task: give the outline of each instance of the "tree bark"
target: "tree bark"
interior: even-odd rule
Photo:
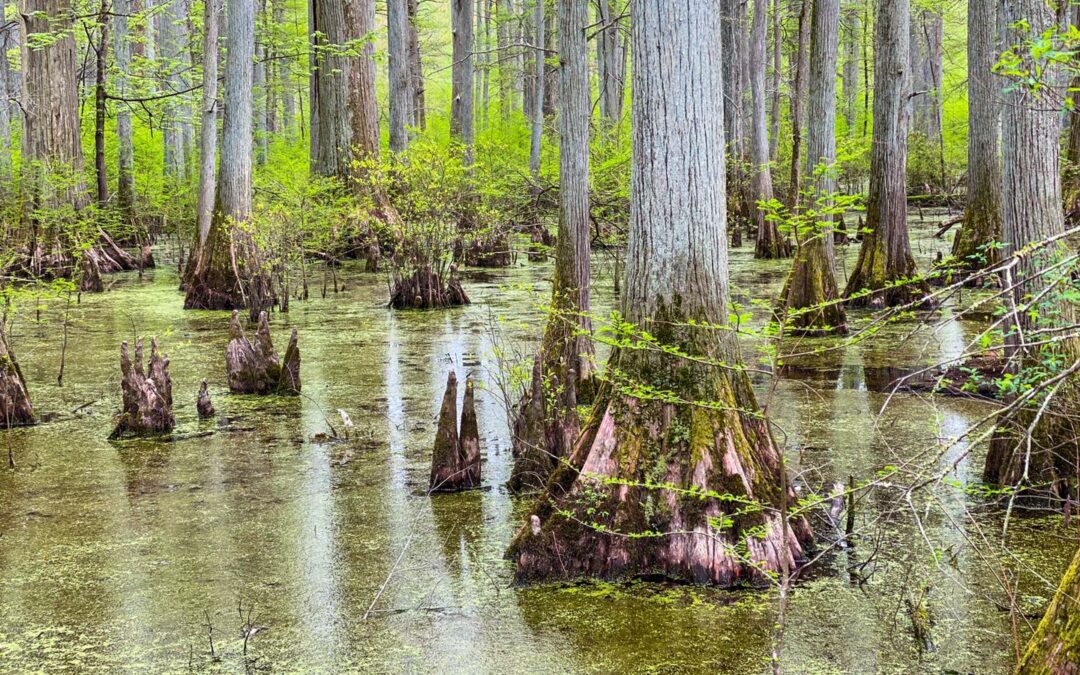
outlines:
[[[108,179],[106,163],[105,136],[105,129],[107,109],[106,90],[106,80],[108,61],[108,32],[110,15],[108,0],[101,0],[98,18],[99,30],[98,42],[95,48],[95,127],[94,146],[97,207],[103,211],[107,206],[109,199]]]
[[[408,0],[409,24],[410,74],[412,81],[412,90],[414,97],[412,119],[415,126],[422,130],[426,128],[426,103],[425,84],[418,26],[418,0]]]
[[[860,42],[862,38],[861,9],[855,0],[848,0],[844,13],[844,26],[843,37],[844,59],[842,72],[845,130],[846,137],[853,138],[856,132],[859,112],[858,108],[860,87],[859,82],[861,65]]]
[[[630,387],[603,386],[571,458],[556,471],[531,516],[512,542],[507,555],[515,561],[518,581],[589,576],[621,578],[661,573],[676,579],[729,585],[796,565],[810,536],[809,527],[801,518],[791,523],[770,511],[736,512],[732,502],[716,496],[731,495],[779,507],[783,467],[743,370],[713,367],[657,350],[621,349],[612,355],[611,372],[649,387],[674,388],[669,396],[635,398]],[[632,204],[623,317],[656,339],[700,358],[739,363],[733,334],[693,328],[693,321],[725,324],[728,294],[724,142],[722,66],[721,13],[716,3],[672,3],[667,0],[636,0],[632,6],[632,89],[633,121]],[[732,546],[746,544],[753,565],[734,555]],[[720,408],[700,408],[688,401],[721,401]],[[720,518],[731,518],[731,527],[716,528]]]
[[[133,130],[131,112],[126,104],[122,103],[116,108],[116,129],[118,146],[117,167],[117,195],[118,207],[123,219],[128,222],[132,221],[135,202]],[[122,98],[128,96],[128,73],[131,67],[132,53],[132,46],[129,34],[129,16],[134,8],[133,0],[115,0],[113,8],[114,44],[116,69],[115,86],[118,96]]]
[[[10,99],[14,98],[16,93],[7,51],[12,47],[12,34],[17,31],[16,25],[5,23],[0,28],[0,100],[0,147],[0,195],[7,195],[12,177],[12,165],[11,108]],[[6,0],[0,0],[0,17],[6,16]]]
[[[474,124],[473,91],[473,76],[474,64],[472,51],[473,41],[473,0],[451,0],[451,22],[453,34],[452,56],[451,136],[464,147],[464,163],[470,167],[473,162]]]
[[[290,59],[279,63],[279,70],[280,86],[278,92],[281,98],[281,122],[279,130],[284,132],[289,138],[293,138],[296,121],[296,93],[294,89],[292,68],[294,61]],[[285,0],[273,0],[273,19],[280,31],[286,23],[285,8]]]
[[[392,152],[401,153],[406,150],[409,140],[408,127],[414,124],[411,118],[414,95],[411,87],[412,83],[409,72],[409,29],[408,0],[387,0],[388,52],[389,108],[389,144]]]
[[[35,423],[35,416],[25,381],[14,354],[10,349],[2,320],[0,322],[0,429],[5,429],[13,427],[31,425]]]
[[[199,274],[190,279],[185,300],[185,309],[236,309],[247,307],[253,318],[269,306],[271,285],[252,236],[245,228],[251,216],[252,205],[253,115],[253,67],[255,33],[254,0],[227,0],[227,44],[224,102],[225,110],[214,212],[204,252],[207,259]]]
[[[811,0],[802,0],[798,20],[798,40],[796,49],[794,74],[791,97],[792,141],[792,158],[787,206],[794,211],[801,198],[802,160],[803,131],[805,120],[805,102],[807,94],[806,87],[808,66],[807,59],[811,13]]]
[[[191,68],[187,16],[187,2],[183,0],[172,0],[166,3],[166,11],[159,16],[159,32],[161,44],[161,57],[165,62],[165,88],[168,93],[185,92],[190,88],[190,82],[187,74]],[[162,135],[164,146],[164,174],[175,181],[186,181],[188,177],[189,142],[192,135],[188,94],[172,95],[165,99],[162,123]]]
[[[351,121],[351,140],[355,160],[363,163],[377,161],[380,155],[380,137],[376,91],[376,76],[373,40],[367,38],[375,31],[375,0],[346,0],[346,23],[348,27],[347,37],[351,40],[364,40],[359,56],[352,58],[349,69],[349,109]]]
[[[587,40],[588,6],[575,0],[561,0],[558,4],[561,100],[560,129],[560,215],[556,252],[551,311],[540,349],[541,356],[526,400],[518,404],[518,415],[533,417],[514,423],[517,429],[530,435],[513,438],[516,461],[510,484],[512,490],[541,488],[554,464],[548,459],[569,457],[579,430],[577,403],[590,401],[593,394],[593,347],[591,342],[590,287],[589,125],[591,113]]]
[[[1080,672],[1080,637],[1077,633],[1080,628],[1080,552],[1076,553],[1070,566],[1064,574],[1054,598],[1026,647],[1016,671],[1017,675],[1063,675]]]
[[[962,224],[953,240],[952,255],[959,266],[967,270],[977,270],[998,261],[998,249],[987,245],[1001,240],[1002,176],[1000,165],[1000,136],[998,92],[1000,88],[992,71],[999,55],[997,44],[998,4],[993,0],[968,0],[968,91],[969,99],[967,200]]]
[[[597,55],[600,92],[600,112],[607,123],[613,126],[621,122],[625,92],[626,51],[620,39],[620,20],[621,8],[616,4],[613,12],[610,0],[598,0],[597,5],[598,9],[597,18],[599,24],[597,36]]]
[[[909,0],[878,0],[875,31],[874,123],[866,227],[869,231],[864,237],[857,264],[850,277],[845,294],[851,305],[900,306],[924,297],[929,290],[925,280],[917,280],[918,273],[910,247],[907,219],[906,178],[909,121],[910,117]]]
[[[542,137],[544,118],[545,82],[545,53],[540,49],[534,49],[534,72],[533,101],[531,109],[530,171],[535,181],[539,178]],[[534,0],[533,11],[533,37],[535,45],[542,48],[545,43],[545,5],[544,0]]]
[[[776,259],[791,256],[791,246],[786,237],[780,233],[776,222],[765,217],[765,211],[758,206],[758,202],[769,202],[774,198],[770,164],[770,154],[767,124],[767,107],[765,86],[766,74],[767,0],[753,0],[753,15],[749,49],[750,84],[752,101],[751,132],[752,212],[756,230],[755,259]]]
[[[209,242],[216,190],[217,149],[218,133],[217,124],[218,104],[219,19],[221,12],[221,0],[204,0],[203,70],[201,118],[199,190],[197,197],[197,238],[194,256],[195,264],[191,272],[197,278],[203,277],[211,261]]]
[[[345,0],[309,0],[309,26],[311,38],[310,111],[310,132],[311,170],[316,175],[337,177],[346,182],[351,173],[352,145],[348,95],[351,60],[342,54],[347,42]]]
[[[1059,167],[1061,120],[1056,106],[1062,94],[1059,68],[1051,61],[1040,61],[1042,82],[1038,90],[1019,82],[1009,89],[1003,111],[1003,166],[1002,212],[1003,256],[1016,255],[1038,243],[1063,235],[1065,228]],[[1080,424],[1075,417],[1080,401],[1080,378],[1073,374],[1063,381],[1052,399],[1037,398],[1008,419],[1000,419],[987,456],[984,479],[991,484],[1021,488],[1033,493],[1049,495],[1060,500],[1068,497],[1080,454]],[[1070,252],[1064,242],[1025,253],[1011,270],[1002,273],[1002,287],[1007,289],[1005,351],[1019,377],[1029,377],[1026,368],[1044,369],[1049,358],[1061,363],[1061,369],[1073,366],[1080,358],[1080,341],[1059,330],[1075,325],[1077,310],[1074,302],[1066,297],[1050,295],[1047,300],[1054,310],[1024,311],[1023,306],[1054,281],[1041,273]],[[1039,0],[1021,0],[1001,6],[1009,51],[1022,56],[1018,67],[1034,73],[1036,66],[1028,46],[1057,25],[1052,7]],[[1041,330],[1063,335],[1046,347],[1027,344],[1033,331]]]
[[[836,74],[839,46],[840,0],[815,0],[812,11],[807,136],[806,175],[815,177],[814,192],[816,203],[809,205],[817,212],[831,205],[831,197],[836,191]],[[801,335],[821,335],[846,332],[846,318],[835,277],[835,255],[830,213],[819,213],[812,231],[800,235],[793,268],[781,297],[782,305],[791,313],[788,318],[790,332]]]
[[[122,410],[110,438],[118,438],[125,435],[155,435],[169,432],[175,427],[175,419],[173,413],[172,382],[168,372],[169,359],[160,352],[156,338],[151,341],[151,354],[146,370],[144,370],[143,343],[140,337],[136,342],[135,357],[132,362],[126,340],[121,346],[122,398]]]

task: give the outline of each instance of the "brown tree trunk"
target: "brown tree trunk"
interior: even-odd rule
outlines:
[[[410,77],[409,56],[409,29],[408,0],[387,0],[389,111],[389,144],[392,152],[401,153],[406,150],[409,140],[408,127],[416,124],[412,119],[414,94]]]
[[[141,338],[136,341],[135,358],[132,362],[126,340],[121,346],[122,398],[122,410],[111,438],[118,438],[124,435],[153,435],[167,433],[176,425],[172,409],[172,382],[168,372],[169,361],[159,350],[156,338],[151,341],[151,357],[144,371],[143,343]]]
[[[418,0],[408,0],[409,25],[410,76],[412,80],[412,90],[414,98],[412,118],[415,125],[422,130],[426,128],[426,100],[425,83],[419,38],[418,21]]]
[[[8,344],[3,322],[0,320],[0,429],[30,425],[35,424],[35,416],[24,378],[14,354]]]
[[[694,328],[692,321],[721,325],[726,322],[728,293],[723,119],[714,113],[723,107],[721,13],[715,3],[672,3],[665,0],[637,0],[632,4],[633,152],[631,220],[623,317],[659,341],[698,358],[687,360],[658,349],[622,349],[613,354],[610,372],[627,386],[604,385],[571,457],[555,471],[547,489],[508,550],[520,581],[588,576],[618,578],[647,574],[725,585],[762,578],[762,573],[794,568],[811,536],[806,521],[778,517],[771,509],[781,505],[783,467],[765,421],[759,415],[746,371],[702,364],[713,358],[734,365],[740,360],[732,334]],[[768,510],[735,509],[738,499],[763,502]],[[732,551],[743,543],[749,548],[750,564]],[[638,384],[666,393],[637,397]],[[689,402],[717,401],[718,407],[699,407]],[[718,520],[729,518],[730,526],[716,528]],[[713,495],[737,495],[734,502]]]
[[[961,226],[953,240],[952,255],[958,265],[964,269],[975,270],[995,263],[999,258],[997,248],[988,245],[1001,239],[1001,189],[999,105],[998,100],[1000,83],[992,71],[1000,52],[997,47],[998,3],[993,0],[968,0],[968,90],[969,100],[967,201]],[[1080,125],[1074,125],[1074,133]]]
[[[791,245],[787,238],[780,233],[776,222],[765,217],[765,211],[758,206],[758,202],[769,202],[774,198],[770,164],[765,85],[766,73],[767,0],[753,0],[753,16],[749,47],[750,84],[752,103],[751,129],[752,215],[756,230],[755,259],[776,259],[791,256]]]
[[[197,234],[193,258],[196,263],[187,270],[188,277],[201,278],[205,275],[214,256],[209,245],[216,187],[217,150],[218,132],[217,128],[218,106],[219,19],[221,12],[220,0],[204,0],[203,73],[203,86],[202,95],[199,182],[196,211]],[[220,250],[217,257],[224,257],[224,250]]]
[[[906,180],[910,96],[909,31],[909,0],[878,0],[875,30],[874,122],[866,228],[870,230],[864,237],[857,264],[849,279],[845,295],[852,305],[899,306],[924,298],[929,289],[925,281],[917,278],[918,273],[910,247],[907,219]]]
[[[309,33],[311,37],[310,76],[310,132],[311,170],[316,175],[337,177],[346,182],[350,176],[352,157],[352,130],[349,117],[349,89],[351,60],[343,54],[347,41],[345,0],[309,0]]]
[[[452,77],[451,126],[451,136],[464,147],[465,165],[471,166],[473,162],[474,124],[473,86],[474,57],[472,53],[473,41],[473,0],[451,0],[451,22],[453,34],[452,45]]]
[[[788,208],[794,210],[799,203],[801,196],[803,126],[805,122],[805,111],[806,87],[808,66],[807,62],[811,13],[811,0],[802,0],[800,7],[798,25],[798,39],[795,56],[794,76],[792,84],[791,99],[792,141],[792,157],[789,188],[787,203]]]

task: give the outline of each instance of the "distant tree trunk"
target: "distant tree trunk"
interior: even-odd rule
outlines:
[[[877,0],[875,39],[874,121],[866,227],[869,231],[864,237],[857,264],[850,277],[845,294],[852,305],[891,306],[903,305],[923,297],[929,288],[924,280],[910,281],[919,275],[910,247],[907,219],[906,176],[910,97],[909,26],[909,0]]]
[[[349,68],[349,104],[352,129],[351,140],[356,159],[361,162],[378,160],[380,153],[380,138],[378,112],[376,97],[376,76],[373,41],[365,40],[358,57],[353,58]],[[346,0],[346,23],[350,28],[347,37],[352,40],[361,40],[375,31],[375,0]]]
[[[944,152],[942,80],[944,24],[942,12],[921,8],[912,22],[911,32],[912,38],[911,50],[913,85],[913,130],[922,136],[927,150],[936,156],[923,177],[923,181],[928,187],[936,182],[941,193],[948,191]],[[938,165],[931,169],[932,164]]]
[[[997,3],[993,0],[968,0],[968,93],[969,97],[967,201],[962,224],[953,241],[952,255],[960,266],[966,269],[978,269],[998,261],[997,249],[987,245],[1001,240],[1001,223],[1002,177],[1000,165],[999,87],[992,72],[1000,51],[997,46]]]
[[[1065,234],[1059,166],[1061,121],[1057,107],[1062,95],[1059,67],[1051,61],[1033,61],[1030,44],[1056,25],[1052,7],[1041,0],[1021,0],[1000,5],[1007,30],[1007,48],[1022,59],[1018,67],[1029,73],[1042,66],[1040,88],[1034,90],[1024,82],[1012,84],[1003,107],[1003,166],[1002,211],[1003,257],[1029,250],[1010,270],[1002,271],[1002,287],[1009,290],[1003,304],[1010,313],[1006,318],[1005,352],[1015,372],[1023,373],[1030,365],[1045,370],[1047,359],[1054,358],[1063,372],[1080,362],[1080,341],[1063,331],[1076,325],[1077,307],[1067,296],[1050,294],[1044,300],[1054,311],[1024,311],[1024,305],[1058,281],[1060,274],[1042,274],[1072,252],[1064,241],[1032,251],[1029,247]],[[1080,408],[1080,377],[1074,373],[1059,384],[1053,397],[1043,396],[1030,401],[1016,414],[999,422],[987,456],[984,479],[994,485],[1029,488],[1060,500],[1070,497],[1070,484],[1077,474],[1080,428],[1075,412]],[[1056,335],[1054,343],[1044,347],[1028,343],[1047,339],[1033,334],[1040,331],[1045,335]]]
[[[185,92],[190,88],[190,59],[188,27],[186,14],[187,4],[184,0],[173,0],[166,3],[166,10],[159,18],[161,49],[161,58],[165,60],[165,88],[168,93]],[[188,176],[189,141],[192,135],[188,94],[184,93],[166,98],[162,122],[162,135],[164,146],[164,165],[166,177],[185,182]]]
[[[1066,220],[1071,225],[1080,222],[1080,111],[1074,108],[1069,116],[1068,140],[1066,145],[1065,170],[1062,179],[1065,204]],[[1074,75],[1069,90],[1074,92],[1080,90],[1080,75]],[[1076,5],[1075,13],[1071,18],[1072,25],[1080,25],[1080,5]]]
[[[97,206],[103,211],[107,206],[109,198],[108,178],[106,162],[105,135],[106,116],[107,112],[106,81],[108,65],[108,31],[110,14],[108,0],[101,0],[98,17],[99,31],[98,42],[95,46],[95,130],[94,145]]]
[[[203,67],[199,180],[196,215],[197,219],[197,236],[194,254],[195,265],[187,272],[195,278],[203,278],[212,259],[209,243],[216,191],[217,141],[218,93],[219,23],[221,12],[221,0],[204,0]],[[224,256],[224,251],[217,251],[219,257]]]
[[[237,309],[248,306],[253,320],[270,305],[270,285],[252,237],[243,227],[251,218],[252,205],[253,115],[253,62],[255,47],[255,0],[227,0],[227,45],[224,101],[225,111],[214,213],[204,254],[208,258],[199,276],[193,276],[188,286],[185,304],[186,309]]]
[[[542,386],[534,383],[527,398],[539,390],[540,401],[523,401],[518,409],[520,414],[538,417],[524,422],[524,427],[542,432],[527,438],[514,438],[516,463],[509,486],[515,490],[542,487],[558,459],[568,457],[579,430],[577,403],[590,401],[593,394],[593,349],[591,341],[590,298],[589,125],[591,114],[588,48],[586,38],[588,6],[576,0],[560,0],[558,4],[559,26],[560,80],[562,108],[559,118],[560,138],[560,216],[553,286],[552,307],[541,346],[540,371],[535,374],[544,382]]]
[[[803,131],[805,122],[805,114],[806,84],[808,67],[807,58],[811,13],[811,0],[801,0],[798,24],[798,39],[795,56],[794,77],[791,87],[792,155],[789,189],[787,204],[790,209],[796,208],[801,198],[801,184]]]
[[[281,123],[278,130],[284,132],[289,139],[293,138],[296,122],[296,93],[294,89],[292,67],[295,59],[287,58],[278,63],[279,83],[278,93],[281,99]],[[285,0],[273,0],[273,20],[280,31],[286,25]]]
[[[412,80],[412,90],[414,97],[412,119],[415,126],[422,130],[426,128],[426,104],[425,83],[419,38],[418,23],[418,0],[408,0],[409,22],[410,76]]]
[[[116,109],[116,129],[118,145],[118,154],[117,169],[118,174],[117,193],[118,206],[122,219],[131,223],[135,202],[134,169],[134,150],[131,112],[126,103],[120,102]],[[113,7],[114,45],[116,69],[115,84],[117,95],[122,98],[128,96],[128,73],[131,67],[132,47],[129,35],[129,14],[133,13],[134,3],[130,0],[116,0]]]
[[[782,55],[783,35],[781,17],[781,0],[773,0],[772,43],[772,80],[770,85],[772,93],[770,112],[770,130],[769,134],[770,148],[770,159],[773,163],[778,159],[781,110]]]
[[[844,11],[844,23],[843,40],[844,56],[842,76],[843,86],[845,133],[849,138],[854,137],[857,127],[858,116],[859,86],[861,64],[860,43],[862,38],[861,15],[861,9],[858,2],[848,0],[847,7]]]
[[[750,86],[752,99],[751,129],[752,213],[756,231],[755,257],[761,259],[773,259],[791,256],[791,247],[786,237],[781,234],[776,222],[765,218],[765,212],[756,203],[770,201],[774,198],[770,165],[765,86],[766,74],[767,0],[753,0],[753,15],[749,49]]]
[[[610,0],[598,0],[597,5],[598,9],[597,18],[599,24],[597,37],[597,54],[600,94],[600,113],[610,125],[617,125],[622,118],[625,89],[626,51],[620,39],[618,14],[619,8],[617,4],[613,12]]]
[[[464,157],[466,165],[472,166],[473,160],[474,128],[473,90],[473,11],[472,0],[451,0],[451,22],[453,34],[452,66],[451,134],[464,148]]]
[[[509,8],[511,4],[506,0],[496,0],[495,8],[496,12],[497,56],[498,89],[500,113],[504,122],[509,120],[511,111],[517,108],[513,90],[514,68],[513,48],[511,46],[511,22],[513,15]]]
[[[545,83],[545,53],[538,48],[534,52],[534,78],[531,129],[530,154],[530,171],[534,179],[538,179],[540,170],[541,147],[544,117]],[[542,47],[545,43],[545,5],[544,0],[534,0],[533,24],[534,28],[534,41],[537,47]]]
[[[807,138],[806,175],[814,177],[814,195],[816,200],[825,200],[820,206],[827,206],[836,188],[836,74],[839,45],[840,0],[815,0],[812,8]],[[846,319],[835,277],[834,246],[830,214],[817,215],[818,226],[808,233],[796,233],[799,240],[793,268],[781,297],[782,304],[791,313],[788,323],[790,332],[803,335],[820,335],[846,331]],[[819,204],[811,203],[811,208],[821,211]],[[820,172],[816,169],[823,165],[826,171]]]
[[[1053,600],[1027,645],[1016,671],[1017,675],[1062,675],[1080,672],[1080,643],[1076,636],[1076,628],[1080,618],[1080,552],[1078,551],[1062,578]]]
[[[269,83],[270,79],[267,75],[267,50],[265,42],[267,38],[266,33],[262,32],[258,37],[255,48],[255,62],[253,66],[254,100],[254,116],[255,160],[258,165],[262,165],[266,162],[269,150],[269,111],[272,99],[269,92]],[[259,2],[261,9],[257,12],[260,17],[265,14],[265,2]]]
[[[0,29],[0,195],[5,195],[10,189],[9,185],[12,178],[11,129],[12,120],[10,99],[15,98],[16,90],[8,57],[8,51],[12,46],[11,35],[18,30],[15,24],[4,24]],[[5,16],[6,8],[6,0],[0,0],[0,17]]]
[[[389,144],[392,152],[400,153],[406,150],[409,141],[408,128],[412,123],[410,119],[414,97],[411,87],[412,83],[409,74],[409,31],[408,0],[387,0],[388,50],[389,110]]]
[[[742,74],[742,62],[746,57],[746,36],[744,32],[745,4],[740,0],[720,0],[722,7],[722,39],[727,58],[723,61],[724,112],[725,136],[727,140],[727,195],[730,203],[729,216],[733,222],[729,232],[733,232],[737,242],[741,242],[741,231],[738,224],[750,221],[750,213],[748,177],[744,165],[748,160],[745,126],[744,107],[745,89]]]
[[[352,144],[348,96],[351,60],[341,53],[348,39],[345,27],[345,0],[309,0],[309,33],[312,42],[310,88],[311,171],[317,175],[337,177],[346,182],[351,173]]]
[[[520,581],[581,577],[623,578],[652,573],[690,581],[727,585],[794,568],[811,536],[807,522],[776,515],[783,495],[794,496],[786,487],[783,464],[764,420],[755,415],[757,407],[746,371],[712,366],[654,349],[622,349],[611,355],[612,372],[632,379],[628,387],[604,386],[568,462],[560,466],[508,552]],[[695,329],[691,322],[725,324],[728,309],[724,141],[722,110],[723,90],[719,3],[674,3],[669,0],[635,0],[632,4],[632,52],[633,158],[627,280],[622,306],[624,319],[663,343],[703,359],[739,363],[734,335],[724,331]],[[668,396],[635,398],[636,382],[668,391]],[[739,498],[764,503],[764,510],[750,510],[737,506]],[[720,407],[713,409],[674,401],[716,401]],[[734,552],[746,544],[750,561]],[[715,525],[719,519],[731,520],[722,530]],[[713,495],[737,495],[731,502]],[[672,485],[675,489],[654,487],[657,482]]]
[[[557,58],[548,59],[548,55],[557,56],[557,29],[554,23],[554,17],[552,12],[548,10],[548,0],[541,0],[545,7],[545,21],[546,25],[544,42],[540,43],[546,50],[542,55],[545,67],[544,72],[545,80],[544,95],[544,115],[549,118],[554,117],[558,109],[559,89],[557,79]]]

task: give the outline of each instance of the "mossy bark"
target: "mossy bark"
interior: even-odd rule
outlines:
[[[779,310],[786,313],[787,332],[797,335],[810,336],[822,336],[847,333],[846,317],[832,265],[827,252],[824,237],[832,237],[831,230],[816,234],[801,244],[796,254],[792,269],[780,297]]]
[[[568,461],[559,465],[528,522],[513,541],[507,555],[515,561],[518,581],[536,581],[586,576],[616,579],[643,575],[660,575],[679,580],[728,586],[764,582],[763,572],[796,568],[812,538],[807,521],[795,517],[787,528],[776,509],[782,502],[779,456],[744,370],[696,364],[672,355],[659,355],[631,349],[614,354],[610,366],[612,371],[672,393],[674,397],[639,397],[630,393],[634,385],[620,386],[619,375],[601,388],[589,419]],[[661,331],[660,342],[706,358],[728,357],[736,363],[733,346],[683,330]],[[665,319],[687,318],[669,312]]]
[[[3,323],[0,321],[0,429],[35,424],[35,416],[25,381],[14,354],[8,345]]]
[[[1019,675],[1074,675],[1080,672],[1080,552],[1078,552],[1063,577],[1051,604],[1026,647],[1016,671]]]

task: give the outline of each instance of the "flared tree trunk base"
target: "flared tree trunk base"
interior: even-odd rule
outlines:
[[[781,259],[791,257],[792,253],[792,247],[790,241],[780,233],[775,223],[767,221],[759,228],[755,244],[755,259]]]
[[[785,332],[794,335],[806,337],[822,337],[847,334],[846,315],[840,299],[838,286],[826,255],[826,251],[819,237],[804,243],[796,254],[791,272],[787,279],[778,304],[778,312],[784,314]]]
[[[34,411],[25,381],[14,354],[10,349],[6,337],[2,321],[0,321],[0,429],[33,425],[35,421]]]
[[[466,305],[470,304],[470,300],[453,270],[449,274],[449,280],[444,282],[440,274],[430,268],[421,268],[414,271],[408,276],[395,276],[392,288],[389,306],[395,309],[435,309]]]
[[[754,415],[756,404],[745,372],[720,373],[691,367],[695,372],[677,368],[666,381],[680,381],[683,376],[696,378],[698,391],[718,403],[716,409],[629,397],[606,385],[599,393],[590,422],[586,425],[568,462],[559,465],[528,521],[512,542],[507,556],[515,562],[518,582],[533,582],[590,577],[613,579],[658,575],[678,580],[724,586],[764,582],[763,572],[797,568],[812,537],[807,521],[796,517],[786,529],[775,509],[782,502],[779,458],[764,420]]]

